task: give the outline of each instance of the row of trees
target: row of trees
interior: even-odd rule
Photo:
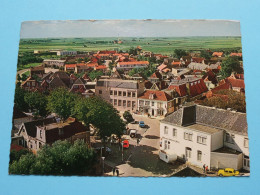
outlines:
[[[24,52],[23,54],[18,56],[18,67],[21,66],[28,65],[26,64],[33,63],[40,63],[44,60],[42,58],[38,56],[33,54],[34,53],[28,52]]]
[[[33,153],[24,151],[19,157],[13,157],[14,154],[18,155],[17,151],[11,153],[12,161],[9,167],[9,174],[23,174],[27,175],[31,174],[38,175],[90,175],[94,174],[95,169],[93,169],[97,161],[95,152],[91,149],[81,140],[77,140],[72,144],[67,141],[57,141],[51,146],[45,145],[35,156]]]
[[[18,87],[15,92],[15,106],[19,109],[23,111],[27,111],[29,109],[33,110],[36,117],[44,117],[51,113],[56,113],[62,120],[66,120],[69,116],[75,117],[79,120],[83,122],[88,129],[90,124],[94,125],[98,130],[100,136],[103,141],[112,134],[117,134],[115,135],[121,136],[126,127],[124,122],[120,117],[117,110],[113,106],[107,102],[98,97],[85,98],[77,94],[71,93],[67,90],[63,88],[59,88],[53,91],[49,95],[45,95],[37,92],[28,92]]]

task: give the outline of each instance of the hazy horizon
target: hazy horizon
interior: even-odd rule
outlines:
[[[202,37],[237,36],[241,37],[240,28],[240,21],[222,20],[70,20],[62,21],[54,20],[52,21],[27,21],[22,23],[20,35],[21,39],[32,38],[30,39],[43,38],[96,38],[121,37],[119,38],[128,37],[134,37],[138,38],[149,37]]]

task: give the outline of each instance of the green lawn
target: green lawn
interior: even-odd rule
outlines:
[[[17,71],[25,69],[32,67],[34,67],[42,64],[40,63],[32,63],[22,66],[18,66]]]
[[[212,51],[216,51],[226,49],[234,49],[241,50],[241,37],[148,37],[144,38],[130,37],[123,37],[119,39],[124,42],[121,44],[114,44],[112,40],[116,40],[119,38],[108,37],[110,38],[105,37],[101,38],[57,38],[53,39],[49,38],[43,39],[21,39],[19,48],[19,52],[38,50],[63,49],[64,50],[89,51],[108,50],[112,50],[116,49],[125,51],[132,47],[141,46],[143,50],[147,51],[151,51],[155,53],[168,54],[166,55],[173,54],[175,49],[180,49],[198,51],[204,49],[211,49]]]

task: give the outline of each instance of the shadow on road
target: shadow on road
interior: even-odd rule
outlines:
[[[153,152],[158,150],[156,148],[144,145],[135,148],[135,152],[133,154],[130,160],[129,165],[130,165],[135,168],[140,168],[147,171],[154,173],[152,174],[167,175],[173,173],[175,169],[179,167],[182,164],[178,162],[177,162],[174,164],[168,164],[159,159],[159,158],[158,154],[156,154]]]
[[[153,135],[147,135],[143,137],[146,137],[144,138],[151,139],[159,139],[160,137]]]

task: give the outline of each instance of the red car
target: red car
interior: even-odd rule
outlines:
[[[129,148],[129,141],[127,140],[125,140],[121,143],[123,143],[123,148]]]

